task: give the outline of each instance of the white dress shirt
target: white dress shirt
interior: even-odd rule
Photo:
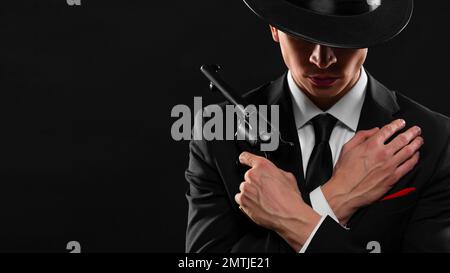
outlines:
[[[305,175],[309,160],[315,144],[315,138],[314,129],[311,120],[316,116],[322,114],[327,113],[333,116],[338,120],[332,132],[329,142],[332,154],[333,167],[335,165],[339,157],[342,147],[346,143],[355,135],[359,121],[362,108],[366,93],[368,78],[364,68],[361,68],[360,78],[351,90],[328,110],[325,112],[316,106],[303,92],[295,82],[290,71],[288,72],[287,79],[292,98],[293,110],[301,149],[303,165],[303,172]],[[323,221],[327,215],[331,217],[339,223],[338,219],[333,212],[319,187],[310,193],[311,204],[313,209],[323,217],[321,219],[300,251],[300,253],[304,253]]]

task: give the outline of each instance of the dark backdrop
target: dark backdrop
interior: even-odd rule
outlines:
[[[68,6],[65,0],[10,0],[0,2],[0,251],[66,251],[66,242],[74,240],[79,241],[84,252],[183,252],[187,208],[184,195],[187,185],[183,177],[188,158],[188,142],[174,142],[169,132],[174,119],[169,116],[173,106],[181,103],[193,106],[193,96],[203,96],[205,103],[217,102],[221,98],[208,92],[208,84],[199,71],[201,63],[220,63],[224,67],[223,76],[242,92],[277,77],[284,71],[278,48],[271,40],[268,27],[258,19],[238,0],[154,1],[131,1],[81,0],[81,6]],[[416,1],[415,15],[409,28],[393,41],[370,50],[366,68],[388,87],[399,90],[432,109],[450,115],[448,96],[450,89],[449,71],[448,4],[442,1],[437,5],[428,1]]]

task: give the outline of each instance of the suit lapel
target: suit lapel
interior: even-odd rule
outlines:
[[[290,172],[296,177],[297,183],[303,198],[306,203],[310,204],[309,194],[304,190],[306,187],[302,164],[301,148],[298,137],[298,133],[292,108],[292,101],[286,78],[288,74],[285,74],[270,87],[269,93],[272,97],[268,100],[270,105],[279,105],[280,111],[280,122],[279,120],[281,138],[287,143],[280,142],[280,147],[269,155],[270,159],[276,166],[285,171]]]
[[[390,91],[375,79],[368,73],[368,86],[364,103],[362,109],[360,119],[358,126],[358,131],[363,130],[368,130],[376,127],[380,127],[380,128],[394,120],[394,114],[399,111],[399,107],[396,101],[394,93]]]
[[[400,110],[399,106],[396,101],[396,98],[393,92],[389,90],[375,79],[368,73],[368,85],[365,100],[362,109],[357,131],[364,130],[368,130],[377,127],[381,128],[396,119],[395,116]],[[348,223],[348,227],[353,227],[366,212],[368,207],[365,207],[358,210],[350,219]]]

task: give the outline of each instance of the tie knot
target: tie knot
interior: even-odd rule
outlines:
[[[312,122],[314,127],[316,143],[324,142],[328,142],[330,138],[332,132],[337,120],[336,118],[329,114],[324,114],[316,116],[312,120]]]

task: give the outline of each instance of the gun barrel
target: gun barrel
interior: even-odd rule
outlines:
[[[246,110],[247,104],[244,98],[235,92],[233,88],[224,81],[220,76],[218,72],[220,70],[220,66],[216,65],[202,65],[200,69],[203,74],[210,80],[212,87],[216,88],[229,102],[238,108],[242,115],[246,119],[250,117],[250,115],[256,114],[258,122],[262,122],[266,123],[265,129],[273,132],[277,131],[271,124],[267,119],[268,118],[259,113],[248,113]],[[263,142],[267,142],[270,140],[270,136],[267,132],[251,132],[248,128],[248,126],[244,126],[240,125],[238,129],[252,145],[255,146],[259,143]]]
[[[240,107],[243,113],[245,109],[241,108],[246,106],[245,100],[238,94],[222,79],[218,73],[221,68],[217,65],[204,65],[200,68],[202,72],[210,81],[222,94],[225,98],[227,100],[232,104]]]

